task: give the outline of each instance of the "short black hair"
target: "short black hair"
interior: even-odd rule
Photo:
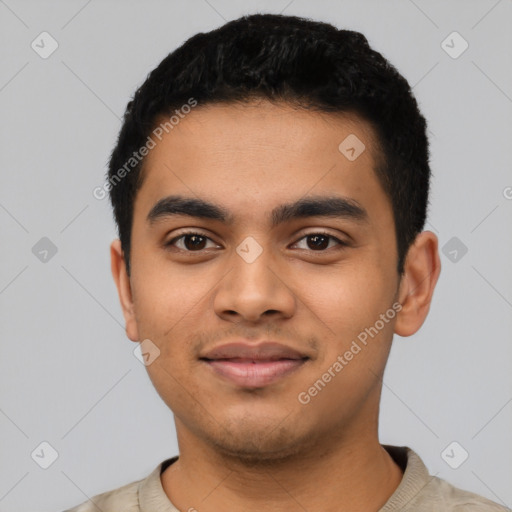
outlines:
[[[252,14],[229,22],[210,32],[196,34],[171,53],[151,72],[128,103],[116,145],[111,154],[107,179],[108,188],[128,273],[130,275],[130,249],[135,197],[143,182],[143,159],[136,152],[148,142],[159,118],[184,111],[184,106],[220,103],[242,103],[261,98],[323,112],[353,113],[370,123],[377,137],[380,157],[375,172],[392,205],[398,253],[397,271],[402,274],[408,249],[424,225],[427,213],[430,175],[428,142],[425,119],[420,112],[407,80],[379,53],[371,48],[365,36],[359,32],[337,28],[330,24],[299,17],[274,14]]]

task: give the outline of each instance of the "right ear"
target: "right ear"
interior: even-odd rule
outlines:
[[[110,248],[111,262],[111,267],[112,275],[118,291],[119,298],[125,321],[126,334],[131,341],[138,342],[139,340],[138,330],[135,315],[135,310],[132,295],[130,280],[126,270],[126,266],[120,240],[116,238],[111,244]]]

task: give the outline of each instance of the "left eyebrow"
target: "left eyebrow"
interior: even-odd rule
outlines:
[[[300,218],[317,217],[326,217],[368,222],[369,217],[367,211],[355,200],[343,197],[335,196],[328,197],[320,196],[315,196],[298,200],[298,201],[278,206],[272,212],[272,226],[274,227],[282,223]]]
[[[321,217],[338,218],[363,222],[368,222],[369,218],[367,211],[354,199],[337,196],[312,196],[281,205],[272,210],[270,217],[272,227],[297,219],[312,217]],[[152,225],[160,219],[178,215],[182,215],[219,221],[229,225],[234,223],[234,215],[222,206],[202,199],[174,195],[160,199],[152,208],[147,216],[147,222]]]

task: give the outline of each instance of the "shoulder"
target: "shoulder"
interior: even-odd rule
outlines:
[[[116,489],[99,494],[80,504],[63,512],[140,512],[141,509],[148,510],[161,510],[178,511],[168,499],[162,487],[160,476],[164,470],[178,459],[178,456],[174,456],[158,464],[149,475],[144,478],[134,481]]]
[[[433,476],[425,490],[426,496],[430,496],[433,506],[432,510],[447,510],[455,512],[477,512],[481,511],[496,512],[511,512],[509,509],[479,495],[456,487],[445,480]]]
[[[83,503],[63,512],[98,512],[99,509],[103,512],[119,512],[121,506],[123,512],[140,512],[138,501],[138,492],[139,484],[144,480],[138,480],[125,485],[116,489],[97,495]]]
[[[398,510],[406,512],[511,512],[509,509],[474,493],[456,487],[445,480],[431,475],[419,455],[410,448],[384,445],[384,447],[405,473],[399,486],[384,506],[379,512],[394,512]]]

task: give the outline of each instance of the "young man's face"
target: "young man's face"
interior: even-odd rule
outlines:
[[[398,274],[395,230],[391,204],[374,173],[376,145],[370,127],[359,118],[299,110],[262,101],[244,106],[228,105],[198,106],[153,148],[145,161],[145,180],[135,200],[131,246],[131,296],[118,246],[114,242],[112,253],[127,325],[127,335],[134,341],[152,340],[161,354],[146,368],[157,391],[175,415],[178,435],[249,460],[275,459],[322,446],[336,435],[354,439],[376,429],[381,380],[400,308],[408,292]],[[147,219],[155,204],[170,195],[209,202],[226,212],[225,220],[161,213]],[[283,206],[302,200],[339,199],[338,212],[330,215],[279,215]],[[247,345],[211,354],[219,346],[237,342]],[[267,340],[286,347],[273,346],[250,351]],[[403,331],[418,329],[424,315],[413,329],[410,324]],[[178,238],[189,230],[197,235]]]

